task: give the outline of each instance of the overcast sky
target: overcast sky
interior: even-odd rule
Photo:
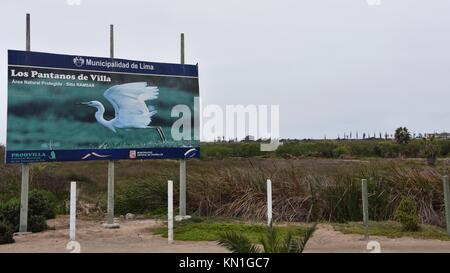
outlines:
[[[31,47],[33,51],[96,56],[109,56],[109,24],[115,24],[115,54],[118,58],[165,62],[179,62],[179,32],[186,32],[186,63],[199,63],[200,89],[203,104],[258,104],[280,105],[280,136],[292,138],[312,138],[335,137],[349,131],[370,132],[391,132],[401,124],[416,132],[450,131],[450,0],[381,0],[381,6],[371,6],[364,0],[164,0],[121,1],[101,0],[81,0],[81,5],[69,5],[70,0],[2,0],[0,4],[0,83],[0,142],[5,143],[6,135],[7,49],[25,49],[25,13],[31,13],[32,26]]]

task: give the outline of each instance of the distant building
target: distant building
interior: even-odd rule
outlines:
[[[425,137],[435,137],[437,139],[450,139],[450,133],[446,132],[441,132],[443,133],[429,133],[425,134]]]
[[[255,137],[250,135],[249,135],[245,137],[244,140],[245,141],[255,141]]]

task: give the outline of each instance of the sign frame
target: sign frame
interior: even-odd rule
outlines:
[[[55,54],[49,53],[13,50],[8,50],[8,83],[12,77],[11,72],[12,68],[34,69],[38,70],[42,69],[77,73],[81,72],[90,73],[136,75],[160,77],[181,78],[190,78],[196,80],[197,84],[197,94],[193,97],[194,101],[192,107],[195,108],[195,97],[199,96],[198,77],[198,65],[166,63],[150,62],[112,58],[88,56]],[[5,163],[27,163],[73,161],[115,160],[130,159],[128,160],[148,159],[158,159],[173,158],[182,159],[200,157],[200,140],[195,140],[196,145],[185,145],[174,147],[147,147],[143,148],[137,147],[113,148],[105,149],[101,148],[53,149],[28,149],[12,150],[9,144],[10,136],[8,135],[9,127],[7,125],[7,140],[5,158]],[[198,123],[198,114],[197,116],[194,108],[193,110],[194,121]],[[10,116],[10,107],[8,103],[8,121]],[[193,129],[199,131],[199,127],[194,124]],[[8,84],[8,99],[11,91]],[[194,132],[194,136],[199,135],[198,132]]]

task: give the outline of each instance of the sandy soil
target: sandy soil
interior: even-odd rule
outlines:
[[[379,243],[379,251],[383,253],[405,253],[420,252],[439,252],[450,253],[450,241],[445,241],[426,239],[417,239],[408,237],[396,238],[388,238],[381,236],[370,236],[369,241],[365,241],[362,235],[343,234],[334,230],[331,226],[325,225],[320,225],[308,243],[307,247],[305,252],[346,253],[367,253],[372,251],[374,247],[368,247],[368,243],[371,241],[375,241]]]
[[[196,242],[176,241],[169,245],[166,238],[156,235],[152,235],[149,229],[163,224],[162,222],[154,220],[121,220],[119,229],[105,229],[101,227],[101,222],[97,221],[77,220],[77,235],[76,239],[80,244],[82,253],[97,252],[133,252],[135,253],[144,252],[227,252],[214,242]],[[48,222],[49,226],[55,229],[38,233],[15,237],[16,243],[4,245],[0,245],[0,252],[71,252],[65,248],[68,242],[69,226],[69,221],[68,217],[59,217]]]
[[[101,227],[101,222],[90,220],[77,220],[77,240],[81,246],[81,252],[201,252],[228,252],[214,242],[195,242],[177,241],[169,245],[166,238],[156,235],[152,235],[148,229],[163,225],[162,221],[152,220],[121,220],[119,229],[105,229]],[[71,252],[65,248],[68,241],[68,217],[60,217],[49,221],[49,225],[52,229],[44,232],[15,237],[16,243],[4,245],[0,245],[0,252]],[[309,243],[305,252],[370,252],[367,248],[367,241],[362,240],[362,235],[347,235],[334,231],[331,226],[320,225]],[[381,252],[450,252],[450,242],[435,240],[427,240],[408,238],[391,239],[379,236],[374,236],[369,239],[379,242]]]

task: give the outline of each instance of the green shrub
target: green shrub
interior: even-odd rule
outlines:
[[[47,219],[51,219],[55,218],[56,214],[56,199],[53,194],[47,191],[43,190],[31,190],[29,197],[29,215],[41,215]]]
[[[423,147],[421,152],[423,156],[427,159],[427,163],[432,166],[435,165],[436,160],[440,152],[440,147],[434,137],[430,137],[430,138],[423,139]]]
[[[10,224],[15,231],[18,231],[19,229],[20,206],[20,200],[17,198],[12,198],[6,202],[2,204],[0,204],[0,222],[5,222]]]
[[[236,155],[242,157],[249,157],[261,155],[262,153],[260,149],[260,144],[258,143],[244,143],[240,145],[240,149],[237,150]]]
[[[247,157],[258,156],[264,154],[260,150],[260,143],[254,142],[238,142],[236,143],[221,143],[205,144],[202,146],[201,157],[203,158],[216,157],[214,158],[237,157]]]
[[[302,141],[300,142],[296,142],[286,143],[278,147],[275,153],[281,156],[289,155],[298,156],[302,156],[325,157],[333,157],[333,150],[339,146],[338,142],[334,141]]]
[[[290,156],[307,157],[313,157],[338,158],[344,154],[356,157],[376,157],[393,158],[401,156],[408,157],[427,157],[423,152],[426,147],[424,142],[419,139],[401,140],[401,145],[394,140],[376,139],[357,140],[283,140],[283,145],[279,146],[277,150],[273,152],[261,152],[259,148],[260,142],[226,142],[202,143],[202,149],[201,158],[217,158],[221,159],[229,157],[249,157],[265,155],[274,155],[285,158]],[[450,141],[447,139],[436,139],[436,156],[448,156],[450,153]]]
[[[446,156],[450,155],[450,141],[446,140],[436,140],[436,141],[439,146],[439,151],[440,151],[439,155],[442,156]]]
[[[351,153],[349,148],[345,146],[340,146],[332,150],[333,157],[336,158],[340,158]]]
[[[221,144],[204,144],[206,145],[202,146],[201,155],[202,158],[206,158],[210,157],[221,158],[233,156],[233,148],[231,145]]]
[[[367,157],[371,157],[374,156],[374,148],[377,142],[376,141],[362,140],[355,140],[357,141],[352,141],[348,143],[350,151],[353,156]]]
[[[412,199],[408,197],[407,197],[403,199],[402,200],[397,209],[395,216],[396,220],[400,222],[402,226],[404,231],[417,231],[419,228],[416,202]]]
[[[406,157],[413,158],[418,157],[421,155],[421,151],[423,148],[423,144],[421,141],[417,140],[412,140],[408,143],[403,145],[399,145],[400,154],[404,155]]]
[[[42,231],[47,229],[47,226],[45,220],[50,219],[55,217],[55,205],[54,201],[51,201],[52,197],[52,194],[46,191],[38,190],[33,190],[29,192],[28,217],[28,230],[33,232],[37,232]],[[17,198],[12,198],[5,203],[0,205],[0,221],[10,224],[14,231],[18,231],[20,222],[20,200]]]
[[[14,231],[10,224],[6,222],[0,222],[0,244],[5,244],[12,243],[14,242],[13,235]]]
[[[120,214],[132,213],[139,214],[151,214],[156,211],[160,212],[166,208],[167,204],[167,184],[160,181],[155,181],[139,180],[124,184],[118,189],[116,196],[115,213]]]
[[[382,141],[377,143],[377,147],[379,148],[379,152],[378,156],[384,157],[387,158],[397,157],[399,154],[400,150],[400,146],[394,142],[392,141]]]
[[[48,229],[48,225],[47,225],[45,217],[42,215],[31,215],[28,220],[28,230],[34,233],[36,232],[40,232]]]
[[[0,203],[2,203],[11,198],[17,196],[17,195],[20,191],[20,183],[16,182],[21,179],[20,178],[17,171],[16,170],[12,168],[8,168],[0,165]]]

